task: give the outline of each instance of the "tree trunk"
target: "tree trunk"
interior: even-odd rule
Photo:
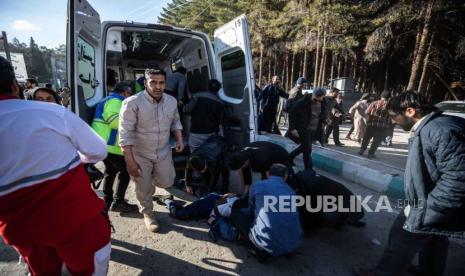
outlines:
[[[386,59],[386,66],[385,71],[384,82],[383,91],[388,90],[389,73],[390,63],[390,57],[389,55]]]
[[[275,50],[274,53],[273,57],[274,63],[273,74],[274,76],[277,75],[277,68],[278,64],[277,53]]]
[[[422,6],[424,7],[422,8],[419,15],[420,21],[417,27],[417,32],[415,42],[415,46],[412,58],[412,60],[414,60],[418,52],[418,48],[421,40],[422,34],[422,29],[424,21],[423,21],[425,14],[426,8],[427,10],[426,6]]]
[[[314,82],[314,87],[318,87],[317,81],[318,82],[319,65],[319,61],[320,57],[319,58],[320,38],[320,24],[318,24],[317,35],[316,49],[315,56],[315,64],[314,79],[313,84]]]
[[[307,80],[308,80],[307,71],[307,66],[308,60],[307,62],[308,56],[308,51],[305,47],[304,52],[303,59],[302,72],[302,76]]]
[[[349,57],[348,53],[345,53],[344,58],[344,66],[343,77],[348,77],[349,75]]]
[[[294,75],[295,59],[295,53],[292,53],[291,69],[290,80],[290,86],[288,87],[292,87],[293,85],[292,86],[294,79]]]
[[[324,75],[326,56],[326,23],[325,23],[323,28],[323,40],[322,51],[321,49],[322,54],[321,63],[319,68],[320,70],[318,80],[318,87],[322,87],[322,85],[324,81]]]
[[[356,78],[357,61],[357,57],[355,55],[355,58],[352,63],[352,74],[351,74],[353,79],[355,80]]]
[[[258,84],[261,88],[262,85],[262,74],[263,58],[264,46],[262,42],[260,45],[260,52],[259,65],[259,69]]]
[[[305,43],[304,47],[303,62],[302,75],[305,79],[309,79],[307,77],[307,66],[308,52],[307,48],[308,42],[308,38],[309,28],[310,27],[306,26],[305,35]]]
[[[331,54],[331,63],[330,80],[330,88],[332,88],[333,83],[334,71],[335,56],[333,51]]]
[[[338,79],[341,75],[342,63],[342,59],[340,58],[340,54],[338,54],[336,55],[337,63],[337,72],[336,76]]]
[[[432,11],[434,3],[434,0],[430,0],[427,5],[425,14],[424,23],[420,40],[417,53],[412,62],[411,72],[408,83],[407,90],[412,90],[417,88],[419,81],[418,76],[422,68],[426,53],[430,36],[431,31]]]
[[[271,56],[268,51],[268,78],[267,82],[270,83],[271,81]]]
[[[284,67],[285,73],[285,80],[284,84],[286,88],[286,90],[289,90],[289,55],[287,52],[285,55]]]
[[[434,34],[432,34],[430,39],[427,51],[424,62],[421,76],[418,88],[418,92],[421,94],[423,94],[426,92],[427,80],[429,74],[428,73],[428,65],[432,48],[434,38]]]

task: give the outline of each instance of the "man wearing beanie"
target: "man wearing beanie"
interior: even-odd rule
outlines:
[[[289,92],[289,97],[287,101],[286,100],[285,111],[289,113],[295,103],[304,96],[302,91],[304,84],[308,83],[307,82],[305,78],[301,77],[299,77],[296,82],[296,84]]]

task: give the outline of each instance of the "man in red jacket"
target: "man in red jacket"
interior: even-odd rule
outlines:
[[[5,59],[0,56],[0,154],[2,161],[0,165],[0,234],[5,242],[15,248],[24,258],[32,275],[60,275],[63,264],[74,275],[106,275],[111,252],[109,219],[105,212],[103,200],[99,199],[91,188],[83,163],[95,163],[105,158],[107,153],[105,142],[95,134],[89,126],[75,115],[59,105],[51,105],[47,103],[19,100],[19,87],[15,79],[12,65]]]

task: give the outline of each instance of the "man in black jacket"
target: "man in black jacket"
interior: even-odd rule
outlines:
[[[207,141],[195,150],[189,158],[185,171],[185,179],[186,191],[191,194],[195,194],[200,197],[209,192],[211,192],[218,182],[220,172],[222,176],[222,183],[223,183],[219,192],[222,193],[226,193],[229,185],[229,170],[225,164],[225,158],[228,151],[229,147],[225,139],[220,136],[211,136]]]
[[[241,183],[244,189],[244,194],[247,194],[252,183],[252,171],[257,172],[261,174],[262,180],[267,178],[266,172],[269,170],[270,166],[276,163],[280,163],[285,165],[290,169],[290,157],[288,152],[282,147],[274,143],[265,141],[258,141],[249,144],[233,153],[227,158],[226,163],[229,168],[234,171],[239,170]]]
[[[189,136],[189,144],[190,152],[193,152],[211,136],[219,133],[220,126],[223,120],[225,108],[224,104],[218,96],[218,92],[221,87],[221,83],[214,79],[210,79],[208,85],[208,91],[194,94],[193,98],[184,106],[183,111],[187,114],[191,115],[191,124]]]
[[[409,148],[405,173],[405,193],[409,204],[400,214],[391,227],[388,244],[377,267],[372,271],[360,271],[359,275],[403,275],[407,272],[416,253],[420,252],[418,275],[440,275],[444,273],[448,249],[448,237],[465,239],[465,120],[459,117],[443,115],[439,112],[422,97],[414,92],[404,92],[388,101],[387,108],[390,117],[397,124],[410,131]]]
[[[321,118],[322,108],[321,104],[325,94],[325,90],[321,88],[316,88],[312,94],[307,94],[295,103],[289,114],[289,129],[286,135],[295,142],[301,145],[291,152],[290,157],[292,161],[299,153],[303,153],[304,167],[308,170],[312,168],[311,156],[312,146],[312,141],[321,123]]]
[[[279,105],[280,97],[288,99],[289,95],[279,86],[280,80],[279,76],[273,76],[272,82],[265,87],[261,92],[257,100],[259,104],[259,114],[258,123],[260,132],[262,131],[270,133],[273,132],[273,125],[277,129],[277,124],[276,120],[278,105]]]
[[[344,144],[340,142],[339,135],[339,127],[342,123],[344,119],[345,113],[343,109],[342,102],[342,94],[337,94],[336,99],[336,104],[332,109],[329,116],[330,120],[328,120],[325,130],[325,142],[328,143],[329,137],[332,132],[333,136],[333,139],[336,146],[343,146]]]

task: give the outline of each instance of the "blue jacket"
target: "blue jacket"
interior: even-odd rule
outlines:
[[[429,115],[423,120],[416,130],[413,137],[409,139],[409,151],[405,174],[405,190],[411,209],[403,228],[409,232],[435,234],[465,239],[465,120],[459,117],[442,115],[439,111]]]
[[[250,233],[252,242],[272,255],[281,255],[289,253],[295,250],[300,244],[302,239],[303,233],[300,222],[298,211],[290,212],[279,212],[279,207],[277,203],[275,206],[278,212],[274,212],[272,208],[268,210],[264,209],[265,200],[265,196],[274,196],[279,203],[279,196],[288,196],[285,202],[290,202],[290,196],[295,196],[295,192],[287,184],[282,177],[272,176],[268,179],[256,182],[251,187],[249,194],[249,205],[250,211],[254,212],[254,221]]]

